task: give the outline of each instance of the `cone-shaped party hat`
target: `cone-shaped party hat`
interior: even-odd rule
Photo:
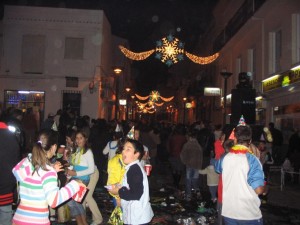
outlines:
[[[246,125],[243,115],[241,115],[239,122],[237,126],[246,126]]]
[[[115,132],[122,132],[122,131],[121,127],[118,123],[115,130]]]
[[[128,133],[127,136],[127,138],[132,139],[134,139],[134,126],[132,126],[132,127]]]
[[[246,125],[243,115],[241,115],[239,122],[237,126],[246,126]],[[234,128],[231,133],[228,139],[234,140],[235,134],[234,135],[235,128]]]

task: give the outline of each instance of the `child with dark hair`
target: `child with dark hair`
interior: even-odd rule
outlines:
[[[141,224],[145,225],[149,224],[153,216],[153,212],[150,203],[148,178],[144,169],[141,165],[140,161],[143,157],[144,153],[144,149],[142,144],[136,140],[128,139],[125,143],[122,152],[122,159],[125,165],[125,174],[121,185],[112,185],[112,189],[108,191],[113,194],[118,195],[121,199],[121,205],[123,212],[123,219],[124,225],[129,224]]]
[[[46,130],[40,132],[38,142],[33,147],[32,154],[30,154],[20,162],[13,168],[13,173],[18,181],[20,182],[20,191],[19,191],[21,199],[20,203],[13,218],[13,224],[16,225],[31,224],[50,225],[48,206],[55,208],[75,195],[79,190],[80,186],[85,186],[83,183],[75,181],[70,182],[60,189],[59,189],[57,181],[57,172],[64,169],[56,168],[56,172],[50,163],[50,159],[54,156],[57,146],[58,137],[57,133],[51,130]],[[60,167],[59,163],[57,167]]]

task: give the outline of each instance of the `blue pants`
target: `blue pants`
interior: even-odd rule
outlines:
[[[187,166],[186,171],[186,195],[190,197],[191,195],[191,191],[193,187],[196,191],[199,190],[199,171],[198,169],[188,168]]]
[[[224,218],[225,225],[263,225],[263,220],[262,218],[254,220],[239,220],[226,217],[222,217]]]

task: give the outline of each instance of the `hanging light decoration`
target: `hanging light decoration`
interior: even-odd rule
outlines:
[[[131,51],[123,46],[120,45],[119,47],[121,51],[124,55],[130,59],[139,61],[147,58],[156,51],[155,57],[160,60],[168,66],[170,66],[184,59],[184,55],[186,55],[189,59],[195,63],[204,65],[212,62],[218,58],[219,54],[220,53],[216,53],[210,56],[205,57],[201,57],[190,53],[184,50],[184,44],[176,38],[171,35],[167,35],[169,36],[163,38],[160,40],[156,42],[156,48],[148,51],[137,53]]]
[[[128,58],[134,60],[139,61],[143,60],[147,58],[155,51],[154,49],[147,51],[139,53],[135,53],[131,51],[120,45],[119,46],[119,47],[122,53]]]
[[[163,102],[159,103],[155,103],[155,105],[160,107],[161,106],[165,103]]]
[[[152,91],[149,96],[150,101],[157,102],[158,101],[160,97],[160,93],[157,91]]]
[[[174,99],[174,96],[167,98],[160,96],[160,97],[163,101],[168,102]]]
[[[160,60],[168,66],[170,66],[184,59],[184,44],[181,42],[176,38],[175,38],[171,35],[168,36],[163,38],[156,43],[156,55],[155,57]]]
[[[189,59],[195,63],[205,65],[203,64],[208,64],[212,62],[216,59],[218,58],[219,54],[220,53],[214,53],[216,54],[206,57],[200,57],[187,52],[185,52],[186,55]]]
[[[137,94],[134,95],[140,100],[144,101],[148,99],[149,97],[150,96],[146,96],[144,97]]]

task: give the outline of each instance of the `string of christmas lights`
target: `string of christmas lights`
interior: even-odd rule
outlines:
[[[128,58],[133,60],[140,61],[145,59],[149,57],[155,50],[152,49],[152,50],[147,51],[139,53],[136,53],[131,51],[124,47],[120,45],[119,46],[119,47],[122,53]]]
[[[205,57],[200,57],[192,54],[188,52],[185,52],[185,54],[189,59],[195,63],[204,65],[207,64],[208,64],[212,62],[216,59],[218,58],[219,54],[220,53],[216,53],[213,55]]]

